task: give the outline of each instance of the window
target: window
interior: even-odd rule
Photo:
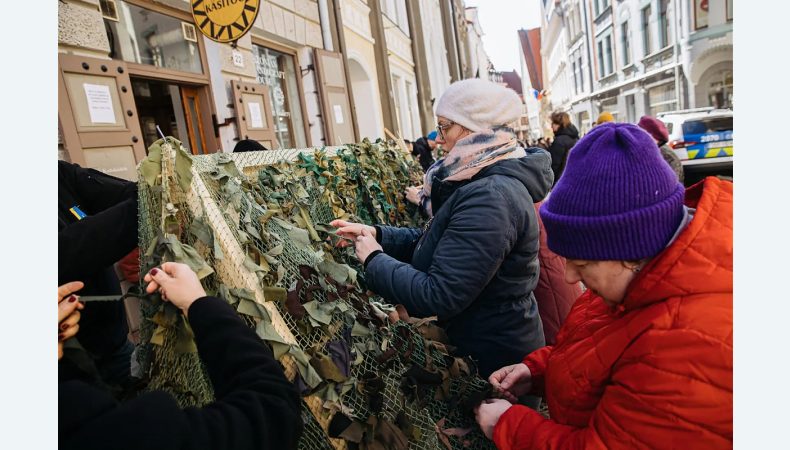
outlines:
[[[649,55],[652,51],[651,45],[650,30],[650,25],[651,7],[649,5],[642,9],[641,14],[641,26],[643,45],[644,54],[645,56]]]
[[[385,15],[401,29],[404,33],[409,34],[408,21],[405,0],[380,0],[380,7],[383,14]]]
[[[578,78],[577,68],[577,64],[575,60],[572,63],[573,76],[574,82],[574,93],[577,94],[579,93]]]
[[[623,66],[628,66],[631,62],[631,53],[629,35],[628,22],[621,23],[621,45],[623,53]]]
[[[297,85],[297,77],[296,66],[292,55],[258,45],[253,45],[253,54],[256,70],[257,81],[269,87],[273,118],[275,125],[275,136],[281,148],[285,149],[306,147],[305,131],[300,96]]]
[[[612,38],[611,31],[598,41],[598,61],[600,78],[606,77],[613,72],[614,68],[613,64],[612,45]]]
[[[727,21],[732,21],[733,19],[733,0],[726,0],[726,13]]]
[[[408,125],[407,130],[401,130],[401,134],[404,136],[415,136],[419,134],[416,117],[417,113],[416,108],[417,103],[416,100],[416,94],[413,88],[413,84],[409,81],[405,81],[405,90],[408,116],[405,121]]]
[[[594,15],[597,16],[603,13],[609,5],[607,0],[593,0],[594,8]]]
[[[669,3],[669,0],[659,0],[660,9],[659,12],[659,44],[660,48],[667,47],[670,43],[670,23],[667,15],[667,11]]]
[[[709,105],[718,108],[733,108],[733,74],[732,70],[722,70],[710,83],[708,87],[708,99]]]
[[[708,0],[694,0],[694,21],[695,19],[694,29],[697,30],[705,28],[708,26]]]
[[[581,47],[578,51],[577,62],[577,66],[579,74],[579,90],[582,91],[585,89],[584,86],[584,73],[582,67]]]
[[[202,74],[203,70],[198,43],[186,39],[183,26],[184,22],[173,17],[121,1],[116,1],[112,8],[108,2],[104,7],[106,17],[117,17],[117,21],[110,18],[104,19],[108,39],[110,46],[110,57],[133,63],[150,65],[161,68]]]
[[[401,97],[400,81],[400,77],[396,75],[392,75],[392,80],[391,80],[393,92],[394,103],[397,126],[400,131],[402,136],[406,136],[403,130],[403,122],[401,119],[401,107],[400,103]]]
[[[676,107],[675,86],[674,82],[671,82],[652,88],[648,90],[648,102],[650,115],[655,116],[659,113],[677,109]]]

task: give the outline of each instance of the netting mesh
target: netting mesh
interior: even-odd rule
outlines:
[[[353,221],[401,226],[421,226],[423,221],[414,207],[406,203],[401,194],[409,186],[422,184],[416,163],[388,143],[377,141],[320,150],[289,150],[209,155],[190,158],[179,152],[180,143],[170,138],[156,142],[149,150],[149,158],[141,166],[139,232],[144,272],[165,260],[184,261],[197,271],[207,292],[224,297],[259,335],[271,345],[289,377],[304,394],[302,449],[346,448],[346,441],[329,437],[331,426],[340,415],[355,426],[332,431],[358,444],[389,442],[381,430],[393,429],[414,449],[479,449],[494,448],[475,426],[470,406],[488,392],[490,386],[477,375],[472,361],[451,356],[431,320],[406,319],[367,289],[352,247],[335,235],[327,223],[339,217]],[[142,301],[141,346],[137,353],[151,389],[163,389],[173,394],[182,406],[206,404],[214,399],[211,384],[195,350],[188,325],[154,294]]]

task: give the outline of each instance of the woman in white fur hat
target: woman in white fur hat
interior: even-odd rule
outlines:
[[[544,345],[543,331],[533,292],[538,279],[538,225],[533,204],[543,199],[552,184],[551,157],[545,150],[521,148],[510,125],[520,117],[522,104],[516,92],[480,78],[453,83],[437,103],[437,140],[449,154],[429,169],[424,178],[424,206],[434,214],[426,229],[415,229],[365,225],[336,220],[332,223],[341,235],[355,240],[357,257],[364,263],[366,285],[391,303],[404,305],[411,315],[421,317],[437,316],[458,355],[469,355],[477,361],[480,374],[485,377],[500,367],[520,361],[525,353]]]

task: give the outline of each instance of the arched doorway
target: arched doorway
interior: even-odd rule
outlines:
[[[374,102],[374,93],[373,84],[368,73],[358,61],[350,57],[348,61],[352,88],[353,97],[359,130],[360,138],[369,137],[373,142],[376,138],[383,137],[383,131],[379,124],[379,113],[376,109],[376,102]]]
[[[696,88],[696,106],[712,106],[718,108],[733,108],[733,68],[732,61],[724,61],[715,64],[710,67],[704,72],[700,78]]]

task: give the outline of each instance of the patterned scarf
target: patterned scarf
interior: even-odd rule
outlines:
[[[502,160],[514,158],[521,158],[526,156],[525,150],[519,146],[515,134],[511,128],[505,126],[474,133],[458,141],[451,151],[443,158],[431,165],[424,176],[424,182],[421,194],[421,205],[431,218],[433,214],[430,199],[432,183],[436,180],[445,181],[457,181],[468,180],[475,176],[480,170]]]

